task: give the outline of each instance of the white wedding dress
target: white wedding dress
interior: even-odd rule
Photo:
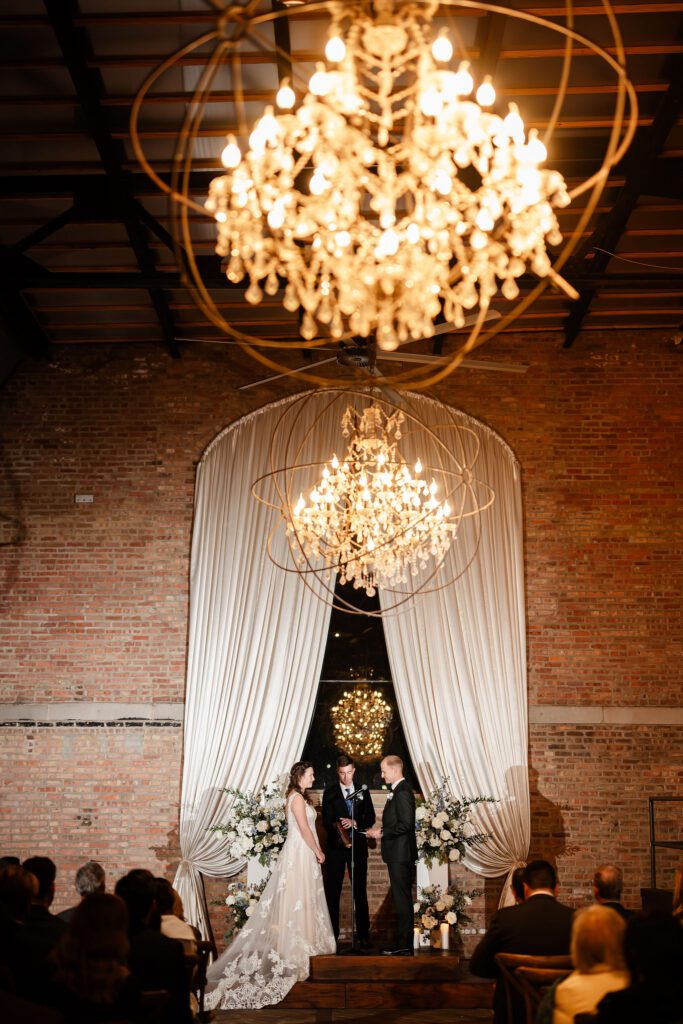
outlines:
[[[296,982],[309,976],[310,956],[335,953],[336,945],[325,897],[321,869],[312,850],[304,841],[289,801],[287,805],[287,838],[267,884],[252,914],[234,940],[208,970],[205,1006],[210,1009],[259,1008],[280,1002]],[[308,802],[305,806],[309,826],[315,835],[315,810]]]

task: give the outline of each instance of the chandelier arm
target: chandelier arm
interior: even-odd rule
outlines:
[[[572,60],[573,48],[573,39],[568,35],[565,39],[565,48],[560,82],[549,121],[544,131],[543,138],[544,146],[548,147],[553,136],[566,96]],[[574,24],[574,17],[572,0],[565,0],[566,19],[568,27],[573,28]]]

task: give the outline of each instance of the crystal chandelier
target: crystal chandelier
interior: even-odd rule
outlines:
[[[371,689],[366,683],[362,683],[345,692],[340,700],[330,711],[336,743],[339,749],[360,761],[369,761],[381,755],[385,735],[392,718],[392,708],[384,699],[380,691]]]
[[[361,412],[352,406],[347,407],[341,421],[343,437],[350,437],[346,453],[341,463],[335,454],[310,494],[310,504],[301,496],[292,510],[286,533],[296,537],[303,550],[298,559],[304,566],[307,559],[322,559],[339,571],[341,584],[351,581],[355,589],[362,588],[373,597],[377,588],[392,589],[426,567],[430,558],[442,561],[457,530],[457,525],[450,521],[451,509],[447,501],[440,503],[436,496],[438,488],[433,478],[429,484],[421,477],[422,465],[417,461],[412,472],[397,448],[404,416],[400,409],[389,414],[376,402]]]
[[[286,81],[275,97],[280,113],[268,106],[253,128],[244,154],[231,134],[221,156],[227,172],[212,181],[206,207],[216,220],[217,252],[225,261],[230,282],[250,281],[244,296],[257,304],[265,292],[274,296],[285,279],[284,307],[303,311],[301,333],[306,340],[318,335],[375,337],[379,347],[388,351],[407,341],[433,336],[434,320],[442,314],[456,328],[463,327],[466,313],[477,306],[484,312],[499,289],[507,300],[518,296],[517,278],[529,270],[571,289],[553,270],[545,247],[562,241],[554,209],[570,203],[564,180],[558,172],[540,169],[548,154],[535,129],[528,132],[514,103],[503,118],[490,110],[497,96],[488,76],[476,89],[467,60],[451,69],[453,47],[446,33],[435,34],[431,23],[439,4],[379,1],[331,4],[331,29],[325,50],[326,64],[319,63],[300,100]]]
[[[169,201],[170,223],[183,283],[208,323],[276,375],[292,372],[283,354],[295,347],[311,351],[354,334],[387,349],[432,335],[436,316],[455,328],[469,324],[443,367],[408,367],[383,375],[385,385],[421,391],[445,378],[475,346],[508,329],[550,283],[576,299],[578,295],[560,274],[591,225],[610,172],[623,159],[638,126],[637,97],[627,75],[624,47],[611,0],[600,0],[606,23],[600,44],[574,28],[574,3],[564,0],[565,18],[479,0],[312,0],[292,7],[266,0],[206,0],[216,12],[215,23],[153,67],[139,89],[131,109],[130,138],[139,165]],[[456,25],[461,12],[498,17],[564,42],[562,69],[541,138],[526,127],[514,104],[501,104],[487,76],[476,84]],[[601,64],[615,82],[612,124],[601,162],[568,190],[560,174],[542,166],[560,126],[564,101],[569,92],[574,46]],[[244,282],[248,299],[256,304],[264,294],[281,297],[286,309],[299,315],[302,338],[265,334],[256,322],[241,330],[224,295],[206,275],[212,262],[201,259],[197,248],[215,240],[232,287]],[[164,77],[171,93],[188,62],[199,66],[195,88],[188,95],[170,156],[145,154],[140,117]],[[272,83],[274,103],[253,123],[253,63],[291,68],[291,78]],[[208,198],[198,193],[194,173],[208,159],[216,167],[220,148],[208,154],[204,138],[227,132],[222,173],[212,181]],[[555,210],[585,195],[562,243]],[[499,293],[510,305],[494,326],[485,326],[490,301]],[[300,368],[297,380],[327,388],[332,383],[328,373]],[[359,372],[336,367],[334,385],[356,387]],[[278,43],[285,22],[303,44],[285,51]],[[310,75],[310,49],[326,57]],[[453,42],[440,29],[454,22]],[[271,77],[263,75],[258,87],[271,89]],[[211,114],[221,110],[220,126]]]

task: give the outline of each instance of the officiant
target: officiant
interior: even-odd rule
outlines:
[[[348,798],[354,791],[355,761],[345,754],[341,754],[336,761],[337,782],[330,785],[324,790],[322,805],[322,820],[327,833],[325,872],[325,893],[335,937],[339,936],[340,901],[345,873],[351,878],[351,827],[353,819],[354,887],[355,920],[359,947],[369,949],[369,913],[367,893],[368,844],[363,832],[375,823],[376,817],[369,790],[364,791],[353,802]],[[351,936],[352,945],[355,937]]]

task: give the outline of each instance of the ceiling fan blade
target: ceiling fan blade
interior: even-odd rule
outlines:
[[[304,365],[287,372],[278,374],[249,383],[245,385],[239,386],[237,390],[247,390],[277,380],[287,377],[292,376],[297,373],[306,371],[316,367],[337,361],[337,356]]]
[[[407,353],[396,351],[390,352],[377,352],[376,357],[378,361],[390,361],[410,363],[419,363],[427,365],[445,365],[449,363],[452,357],[444,356],[421,355],[416,353]],[[529,368],[526,364],[500,363],[493,361],[482,360],[465,357],[459,365],[466,368],[480,369],[517,374],[525,374]]]

